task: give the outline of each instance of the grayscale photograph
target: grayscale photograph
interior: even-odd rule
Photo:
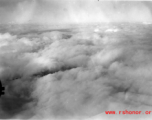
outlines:
[[[114,0],[0,0],[0,120],[88,120],[152,120],[152,1]]]

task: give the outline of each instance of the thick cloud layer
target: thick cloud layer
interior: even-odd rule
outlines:
[[[32,26],[27,31],[15,35],[15,32],[5,33],[0,33],[0,78],[3,84],[6,88],[5,95],[0,100],[0,118],[14,119],[63,119],[67,118],[72,119],[86,118],[95,119],[105,119],[110,116],[104,114],[105,110],[139,110],[143,111],[150,110],[152,105],[151,98],[152,100],[151,83],[152,60],[151,49],[151,26],[144,24],[109,24],[105,25],[101,24],[102,25],[86,26],[80,26],[75,28],[34,31]],[[113,117],[133,119],[138,118],[144,119],[150,117],[150,115],[114,115]]]

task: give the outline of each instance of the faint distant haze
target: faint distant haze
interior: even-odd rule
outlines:
[[[16,23],[23,24],[30,23],[51,24],[62,24],[77,23],[77,24],[82,23],[86,23],[105,22],[152,22],[152,16],[151,12],[152,2],[150,1],[144,2],[146,1],[118,1],[114,0],[110,1],[96,0],[0,0],[0,23]]]

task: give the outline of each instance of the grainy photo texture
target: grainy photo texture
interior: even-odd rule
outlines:
[[[97,0],[0,0],[0,80],[2,88],[0,98],[0,119],[31,120],[152,120],[152,1],[125,1],[113,0],[109,1]]]

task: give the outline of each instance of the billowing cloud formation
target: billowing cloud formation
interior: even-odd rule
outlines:
[[[71,118],[75,119],[82,118],[88,118],[92,119],[97,118],[104,119],[105,115],[105,110],[116,110],[114,111],[123,110],[139,110],[143,112],[151,109],[152,102],[151,101],[152,97],[151,86],[152,57],[151,52],[151,26],[144,24],[109,24],[105,25],[101,24],[102,25],[88,26],[80,26],[75,28],[63,29],[49,29],[41,31],[37,27],[33,31],[34,26],[28,26],[29,29],[25,30],[20,33],[20,29],[16,34],[13,32],[0,34],[0,78],[3,84],[6,88],[5,95],[0,100],[0,118],[2,119],[6,118],[25,119],[55,119]],[[150,117],[150,115],[134,115],[136,116],[126,115],[125,118],[141,118]],[[121,119],[125,116],[118,115]]]
[[[151,9],[152,5],[150,1],[145,2],[137,1],[118,1],[112,0],[114,1],[90,0],[64,0],[60,1],[54,0],[25,0],[21,1],[17,0],[13,0],[11,3],[9,0],[5,0],[0,1],[0,11],[1,23],[20,23],[25,24],[23,23],[46,24],[73,24],[84,23],[105,22],[152,22],[151,19],[152,21]]]

